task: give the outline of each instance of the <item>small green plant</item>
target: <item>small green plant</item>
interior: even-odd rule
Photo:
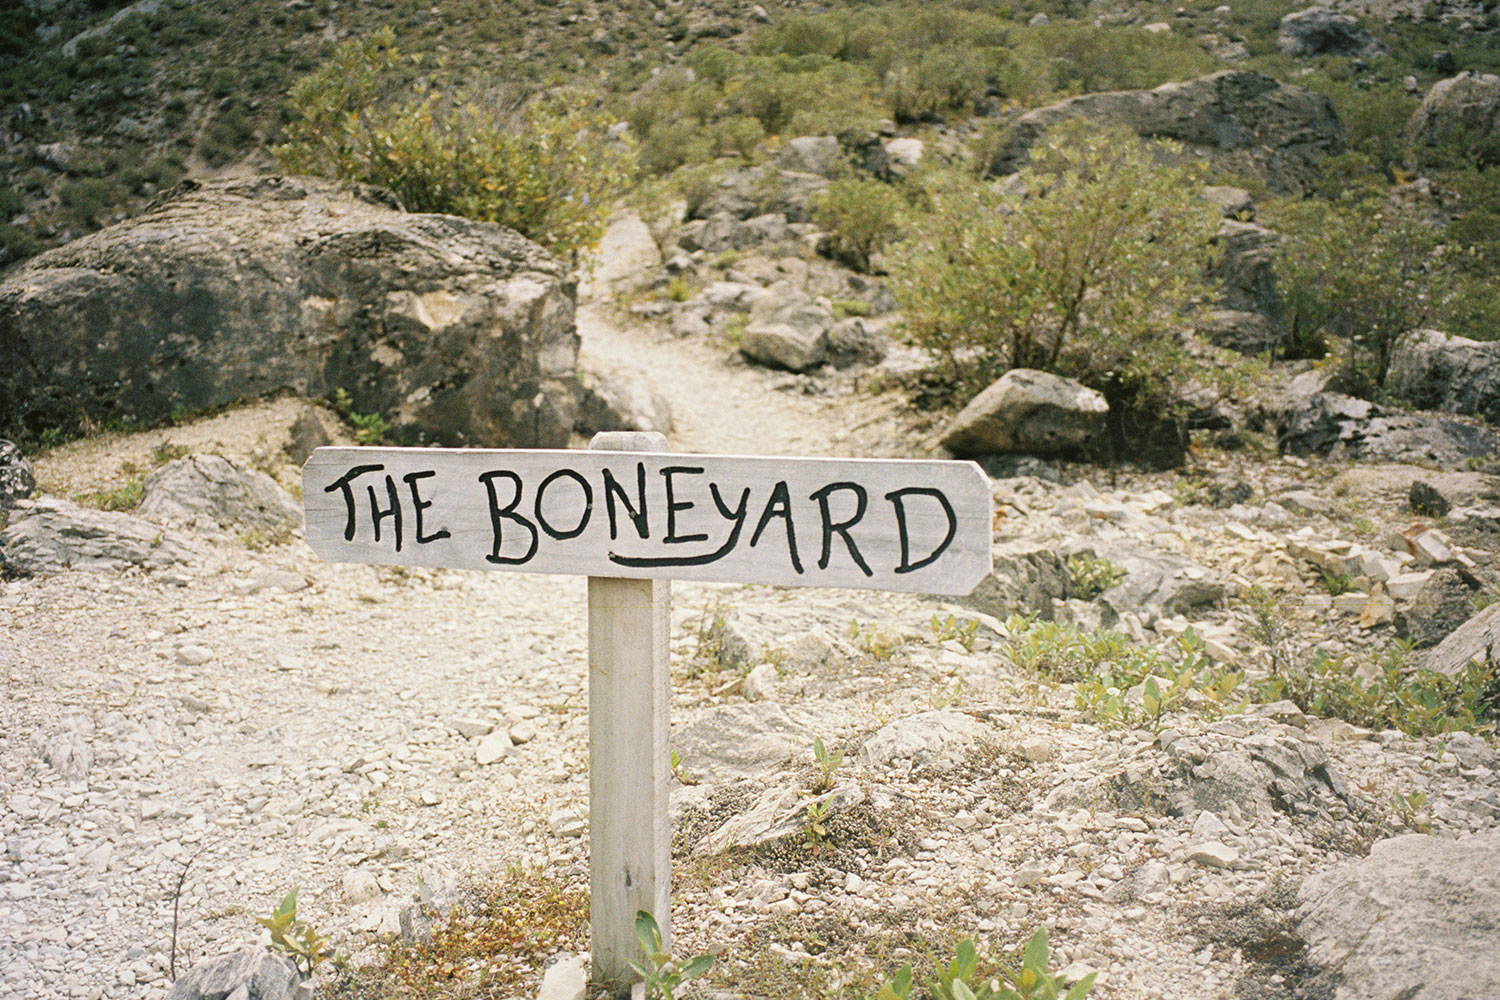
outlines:
[[[874,623],[861,624],[857,619],[851,619],[850,630],[850,637],[857,642],[866,653],[878,661],[889,661],[902,643],[902,636],[888,629],[883,628]]]
[[[189,455],[190,450],[187,446],[176,444],[165,440],[153,448],[152,455],[153,462],[159,466]]]
[[[1500,681],[1495,664],[1472,661],[1453,676],[1409,667],[1410,646],[1398,643],[1375,661],[1373,670],[1361,678],[1348,662],[1318,649],[1305,663],[1297,664],[1286,660],[1274,664],[1268,676],[1257,684],[1257,701],[1290,700],[1306,714],[1343,719],[1351,724],[1373,730],[1396,728],[1418,738],[1450,731],[1493,732],[1500,711]]]
[[[671,278],[667,288],[667,295],[671,302],[678,303],[684,302],[692,297],[693,291],[691,284],[681,276]]]
[[[310,925],[298,920],[296,913],[297,888],[293,888],[282,900],[269,917],[256,918],[257,922],[270,931],[272,948],[289,956],[303,972],[310,975],[321,962],[332,957],[334,953],[326,938],[322,936]]]
[[[683,785],[687,786],[698,785],[698,781],[683,765],[680,755],[675,749],[669,752],[669,761],[671,774]]]
[[[714,963],[713,956],[704,954],[680,963],[672,954],[663,951],[663,939],[658,923],[649,912],[642,910],[637,912],[635,926],[642,953],[642,959],[630,959],[627,964],[644,980],[647,997],[653,1000],[675,1000],[675,994],[682,984],[703,975],[711,969]]]
[[[353,429],[357,441],[363,445],[375,445],[381,443],[390,429],[390,424],[385,418],[375,413],[361,413],[354,410],[351,396],[343,387],[335,389],[333,403],[336,412]]]
[[[831,301],[832,310],[836,320],[841,320],[851,317],[865,317],[870,315],[871,309],[870,303],[860,299],[835,299]]]
[[[813,208],[815,221],[829,233],[824,249],[827,255],[859,271],[868,273],[872,267],[872,259],[888,247],[901,233],[900,222],[904,208],[903,199],[891,185],[870,179],[835,180],[826,190]]]
[[[803,830],[804,838],[808,844],[816,849],[824,843],[828,835],[826,823],[830,813],[830,805],[825,801],[812,801],[807,804],[804,810],[804,821]]]
[[[1066,564],[1074,596],[1082,600],[1092,600],[1121,582],[1126,575],[1124,570],[1105,558],[1098,558],[1084,552],[1068,557]]]
[[[938,642],[956,641],[968,652],[972,652],[976,643],[979,621],[975,619],[958,620],[951,613],[941,620],[937,614],[932,615],[930,626]]]
[[[1320,574],[1320,582],[1326,591],[1332,596],[1337,596],[1349,592],[1353,589],[1353,581],[1349,574],[1324,570]]]
[[[842,764],[845,755],[843,750],[829,751],[821,737],[815,737],[813,744],[813,754],[815,763],[818,769],[818,776],[814,786],[814,794],[820,794],[833,788],[835,775]]]
[[[912,968],[909,964],[901,967],[892,979],[882,985],[874,1000],[908,1000],[912,989],[914,976]]]
[[[748,325],[748,315],[737,313],[730,316],[725,322],[723,333],[725,338],[731,346],[738,347],[742,341],[744,333]]]
[[[137,477],[132,477],[126,483],[113,489],[98,491],[79,497],[80,502],[100,510],[119,512],[133,510],[141,504],[144,498],[143,481]]]
[[[1394,818],[1404,826],[1422,833],[1430,833],[1430,825],[1424,811],[1428,802],[1427,794],[1418,790],[1405,794],[1395,793],[1392,797],[1392,811]]]
[[[254,551],[262,551],[288,544],[292,538],[293,528],[291,524],[284,522],[276,527],[253,528],[241,534],[239,540],[245,548]]]

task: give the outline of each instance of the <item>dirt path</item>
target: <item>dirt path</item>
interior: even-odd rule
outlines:
[[[755,367],[740,360],[727,344],[679,338],[618,313],[610,304],[596,300],[580,301],[577,317],[583,365],[646,381],[668,401],[673,416],[672,449],[683,452],[887,457],[915,455],[922,437],[894,393],[870,395],[841,380],[819,380]]]

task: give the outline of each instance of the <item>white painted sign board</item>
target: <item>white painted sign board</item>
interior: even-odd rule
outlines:
[[[627,960],[635,955],[634,912],[649,909],[669,941],[668,732],[669,691],[667,640],[671,579],[967,594],[991,571],[991,503],[988,478],[970,462],[718,456],[667,453],[660,434],[608,433],[596,436],[590,451],[379,448],[319,448],[302,469],[307,541],[318,555],[330,561],[589,575],[591,961],[595,981],[616,986],[629,978]]]
[[[332,561],[571,574],[595,577],[676,579],[888,590],[940,594],[968,594],[991,570],[991,501],[988,478],[971,462],[722,456],[642,452],[388,448],[319,448],[303,469],[307,541],[320,557]]]

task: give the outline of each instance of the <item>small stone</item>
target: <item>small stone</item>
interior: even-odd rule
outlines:
[[[583,956],[575,955],[563,955],[552,960],[544,973],[536,1000],[584,1000],[587,992],[588,981],[586,964]]]
[[[213,653],[206,647],[199,645],[186,645],[179,648],[176,652],[176,658],[179,663],[189,666],[198,666],[206,663],[213,658]]]
[[[509,735],[493,733],[483,738],[477,749],[476,757],[479,765],[487,765],[503,759],[516,753]]]
[[[1408,503],[1412,511],[1418,515],[1432,517],[1444,517],[1451,508],[1449,501],[1437,490],[1425,481],[1417,480],[1412,483],[1408,495]]]
[[[1187,857],[1188,862],[1206,867],[1223,868],[1229,868],[1239,859],[1238,851],[1218,841],[1209,841],[1191,849]]]
[[[1041,881],[1046,875],[1046,871],[1036,866],[1024,866],[1013,873],[1011,878],[1014,885],[1018,888],[1025,888]]]
[[[461,717],[449,720],[448,725],[466,739],[471,739],[487,735],[494,731],[496,724],[481,719]]]
[[[1021,754],[1024,759],[1031,762],[1043,762],[1051,759],[1055,753],[1055,749],[1051,741],[1043,737],[1030,737],[1022,741],[1020,748]]]
[[[516,745],[523,745],[536,739],[538,732],[536,725],[527,719],[510,726],[508,736],[512,743]]]
[[[548,818],[548,825],[553,835],[562,838],[572,838],[582,836],[587,830],[587,821],[573,808],[563,808],[552,813]]]
[[[374,874],[361,870],[354,870],[344,874],[342,882],[342,890],[345,901],[352,905],[358,905],[379,898],[383,893]]]

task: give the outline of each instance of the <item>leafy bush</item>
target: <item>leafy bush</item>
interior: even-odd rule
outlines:
[[[1452,731],[1493,731],[1500,716],[1500,679],[1493,664],[1471,663],[1454,677],[1429,671],[1408,669],[1406,651],[1400,645],[1376,661],[1373,670],[1363,676],[1348,663],[1317,649],[1305,664],[1273,659],[1270,676],[1258,685],[1257,696],[1262,701],[1290,700],[1308,714],[1342,719],[1352,724],[1374,730],[1395,728],[1417,737]]]
[[[1066,990],[1064,982],[1049,970],[1049,945],[1045,928],[1039,928],[1026,945],[1017,966],[983,960],[973,939],[966,938],[958,942],[953,959],[947,965],[937,963],[936,977],[928,986],[928,994],[935,1000],[1083,1000],[1092,990],[1097,973],[1091,973]],[[914,976],[911,965],[905,965],[878,991],[875,1000],[910,1000]]]
[[[288,141],[274,150],[284,169],[382,185],[394,191],[409,210],[450,213],[507,225],[561,255],[575,255],[601,236],[613,198],[623,190],[634,168],[629,146],[606,136],[607,118],[588,110],[581,94],[563,93],[532,100],[519,109],[478,91],[447,95],[428,90],[415,76],[420,61],[403,57],[394,46],[394,33],[388,28],[369,38],[343,44],[326,64],[294,85],[290,100],[299,119],[288,128]]]
[[[904,208],[904,201],[894,188],[882,182],[867,178],[839,180],[831,183],[818,200],[814,209],[814,220],[829,232],[827,251],[829,256],[859,271],[870,273],[872,256],[886,248],[900,234],[900,221]]]
[[[1107,559],[1084,554],[1076,554],[1065,560],[1074,597],[1084,600],[1091,600],[1120,583],[1126,575],[1124,570]]]
[[[907,332],[916,342],[934,352],[966,399],[1012,367],[1036,368],[1067,376],[1130,398],[1142,409],[1166,410],[1176,386],[1198,370],[1175,331],[1189,306],[1210,296],[1203,277],[1218,219],[1197,191],[1197,172],[1189,167],[1162,165],[1132,133],[1075,120],[1058,127],[1032,151],[1032,164],[1004,188],[952,173],[931,193],[931,212],[912,219],[910,239],[891,252],[893,289],[903,308]]]
[[[1306,342],[1322,335],[1338,338],[1344,346],[1350,386],[1366,393],[1383,385],[1393,354],[1405,334],[1432,321],[1451,296],[1450,272],[1442,258],[1443,230],[1377,200],[1349,194],[1334,202],[1315,199],[1282,203],[1274,209],[1272,226],[1282,233],[1281,279],[1294,339]]]

